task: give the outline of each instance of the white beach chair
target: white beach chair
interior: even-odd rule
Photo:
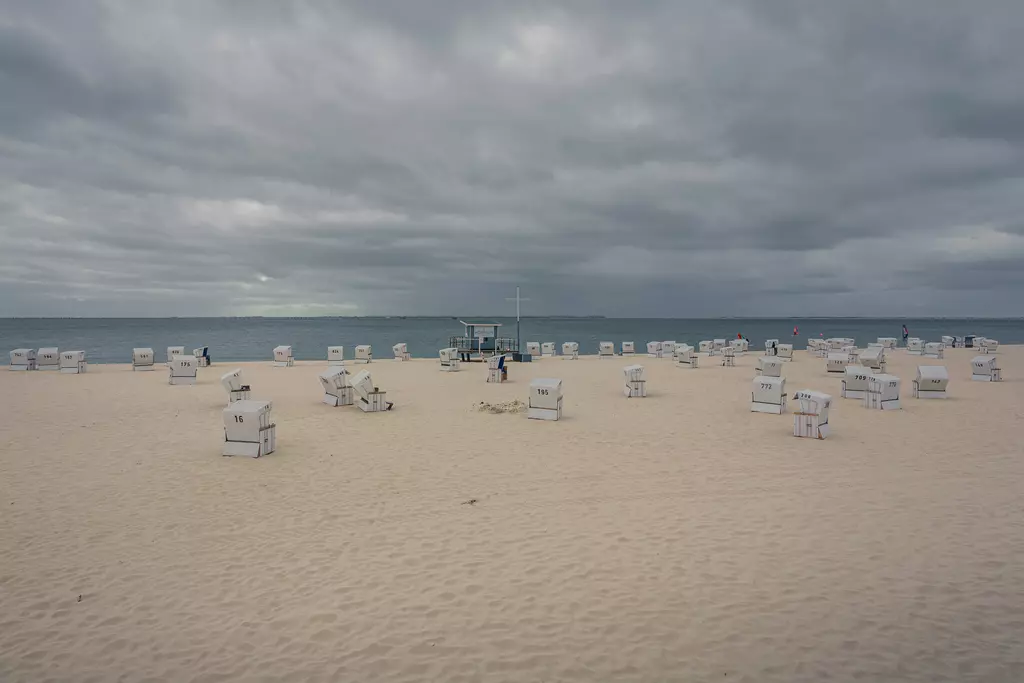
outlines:
[[[779,339],[768,339],[765,343],[765,355],[770,357],[774,357],[778,355]]]
[[[717,338],[712,340],[713,347],[719,352],[723,349],[728,345],[726,339],[722,338]]]
[[[392,409],[393,403],[386,401],[386,392],[382,392],[374,385],[369,371],[363,370],[350,381],[356,399],[356,403],[363,412],[384,412]]]
[[[977,381],[996,382],[1001,381],[1001,370],[998,366],[998,361],[996,356],[990,355],[975,356],[972,360],[972,380]]]
[[[999,341],[993,339],[985,338],[982,343],[981,350],[983,354],[994,354],[998,352]]]
[[[152,348],[133,348],[133,354],[132,367],[133,371],[150,371],[154,370],[154,352]]]
[[[882,347],[888,349],[895,349],[897,345],[897,339],[892,337],[878,337],[877,341]]]
[[[657,358],[661,357],[662,353],[661,341],[652,341],[647,343],[647,353],[648,357]]]
[[[737,356],[744,354],[749,351],[749,342],[745,339],[738,338],[730,340],[730,344],[735,350]]]
[[[947,368],[943,366],[918,366],[917,375],[913,383],[913,397],[921,399],[946,399],[949,379]]]
[[[702,340],[698,342],[698,349],[699,353],[704,353],[710,355],[714,355],[714,344],[713,340]]]
[[[539,342],[526,342],[526,353],[535,358],[540,358],[541,354],[541,346]]]
[[[65,374],[81,374],[87,372],[86,353],[80,349],[75,351],[65,351],[60,353],[60,373]]]
[[[344,367],[335,366],[320,374],[319,379],[324,392],[322,403],[334,407],[354,405],[354,395],[352,387],[349,383],[348,370]]]
[[[827,437],[830,430],[828,422],[829,413],[832,397],[821,392],[810,390],[803,390],[796,392],[795,397],[800,407],[794,412],[794,436],[808,438],[823,439]]]
[[[841,385],[841,398],[858,399],[863,400],[868,390],[868,379],[872,374],[869,369],[863,367],[850,365],[845,368],[844,378]]]
[[[209,352],[209,347],[205,346],[193,349],[193,355],[197,360],[198,367],[209,367],[211,363],[211,358]]]
[[[622,341],[621,344],[621,355],[626,356],[630,356],[635,355],[635,345],[633,341]]]
[[[730,346],[721,348],[721,352],[723,357],[722,362],[722,366],[735,367],[735,348]]]
[[[272,453],[276,447],[276,426],[272,421],[272,405],[271,401],[249,400],[239,400],[229,404],[223,411],[225,443],[222,453],[225,456],[243,456],[255,458]]]
[[[60,354],[57,347],[46,347],[38,349],[37,359],[36,370],[46,370],[59,371],[60,367]]]
[[[559,420],[562,414],[562,380],[550,378],[538,378],[531,381],[530,388],[529,406],[527,415],[529,419],[536,419],[554,421]]]
[[[869,369],[873,372],[885,372],[886,362],[885,351],[885,347],[873,346],[866,349],[858,354],[858,364],[863,367]]]
[[[826,371],[830,373],[845,373],[845,368],[850,364],[850,353],[841,351],[837,352],[831,351],[827,354],[826,363]]]
[[[344,365],[344,346],[327,346],[327,358],[328,366],[340,366]]]
[[[408,351],[406,343],[398,343],[393,346],[394,359],[397,361],[407,361],[411,359],[411,355]]]
[[[828,350],[833,351],[837,351],[842,349],[842,347],[848,345],[845,338],[827,338],[826,342],[828,346]]]
[[[488,371],[486,382],[491,383],[501,383],[507,380],[507,368],[504,355],[497,354],[487,359]]]
[[[564,342],[562,345],[562,359],[576,360],[579,356],[579,344],[576,342]]]
[[[678,345],[675,354],[676,366],[686,368],[693,369],[698,367],[698,356],[693,347],[687,344]]]
[[[777,356],[784,361],[789,362],[793,360],[793,345],[781,343],[777,345]]]
[[[273,365],[275,367],[292,367],[294,364],[294,360],[292,348],[290,345],[281,345],[274,348],[273,353],[274,360]]]
[[[954,341],[955,341],[953,336],[944,335],[940,337],[941,342],[945,348],[954,348]]]
[[[441,370],[447,372],[458,372],[460,369],[460,359],[458,349],[454,347],[444,348],[439,350],[440,366]]]
[[[614,342],[608,341],[599,341],[598,357],[606,359],[614,358],[615,354],[614,346]]]
[[[646,384],[644,376],[644,368],[640,365],[631,365],[623,368],[625,380],[624,391],[625,396],[629,398],[638,397],[647,397]]]
[[[166,350],[166,362],[168,366],[179,356],[184,354],[184,346],[169,346]]]
[[[357,345],[354,350],[354,362],[357,363],[367,364],[371,362],[373,358],[372,353],[372,345]]]
[[[781,377],[783,361],[777,357],[765,356],[757,357],[755,372],[755,377]]]
[[[868,377],[868,387],[863,399],[863,404],[865,408],[884,410],[897,410],[901,409],[899,397],[901,381],[898,377],[886,374],[873,374]]]
[[[924,344],[923,352],[922,355],[929,358],[942,359],[944,355],[944,345],[940,342],[929,342]]]
[[[221,376],[221,381],[222,385],[228,394],[229,400],[229,405],[236,402],[250,399],[250,386],[245,382],[241,368],[237,368]]]
[[[174,357],[174,359],[168,363],[168,372],[169,370],[168,383],[171,385],[193,385],[197,382],[198,361],[195,356],[185,354],[181,354]]]
[[[909,355],[923,355],[925,341],[918,338],[909,338],[907,342],[907,350]]]
[[[783,415],[786,409],[787,395],[785,389],[785,379],[781,377],[758,376],[753,379],[752,384],[751,412],[757,412]]]
[[[549,342],[543,342],[541,346],[541,357],[556,357],[556,347],[555,342]]]
[[[674,340],[667,340],[661,342],[661,353],[659,357],[664,358],[673,358],[675,353],[676,341]]]
[[[10,351],[10,370],[15,371],[31,371],[37,369],[37,352],[33,349],[29,349],[22,348]]]

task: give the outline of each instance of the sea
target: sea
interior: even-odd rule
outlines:
[[[187,351],[206,345],[214,362],[271,360],[273,347],[291,344],[296,360],[325,360],[327,346],[343,345],[349,358],[355,345],[370,344],[376,358],[390,358],[392,344],[405,342],[412,356],[436,358],[438,349],[447,346],[449,337],[464,333],[458,317],[205,317],[199,318],[0,318],[0,349],[55,347],[66,350],[84,350],[90,363],[130,363],[133,347],[152,347],[158,361],[163,359],[167,346],[184,346]],[[808,337],[851,337],[862,347],[879,337],[901,337],[904,323],[912,336],[935,342],[943,335],[962,336],[971,334],[993,338],[1004,344],[1024,344],[1024,319],[940,318],[904,319],[882,318],[739,318],[698,319],[570,317],[528,317],[520,320],[518,336],[524,345],[528,341],[561,343],[567,341],[579,342],[582,354],[596,354],[599,341],[634,341],[639,352],[650,340],[672,340],[694,344],[705,339],[746,337],[754,348],[761,348],[765,339],[775,338],[803,349]],[[473,317],[462,320],[501,323],[500,337],[517,338],[517,321],[513,318]]]

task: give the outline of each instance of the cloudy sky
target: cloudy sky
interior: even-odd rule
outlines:
[[[3,0],[0,16],[0,315],[312,315],[509,313],[505,299],[521,284],[532,314],[677,315],[1024,315],[1024,3],[1019,0],[724,0],[529,2],[470,0],[295,1]]]

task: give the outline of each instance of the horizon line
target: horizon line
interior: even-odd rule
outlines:
[[[924,315],[903,317],[888,315],[869,316],[865,315],[837,316],[699,316],[691,317],[669,316],[628,316],[586,315],[528,315],[520,316],[520,320],[550,320],[554,319],[573,320],[900,320],[904,321],[925,320],[987,320],[1024,321],[1024,316],[974,316]],[[194,316],[0,316],[0,320],[166,320],[217,319],[408,319],[451,320],[464,319],[467,315],[394,315],[216,315]],[[516,319],[514,315],[487,316],[497,319]]]

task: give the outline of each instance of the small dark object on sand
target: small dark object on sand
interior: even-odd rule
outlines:
[[[474,505],[478,500],[474,498],[463,502],[462,505]]]

